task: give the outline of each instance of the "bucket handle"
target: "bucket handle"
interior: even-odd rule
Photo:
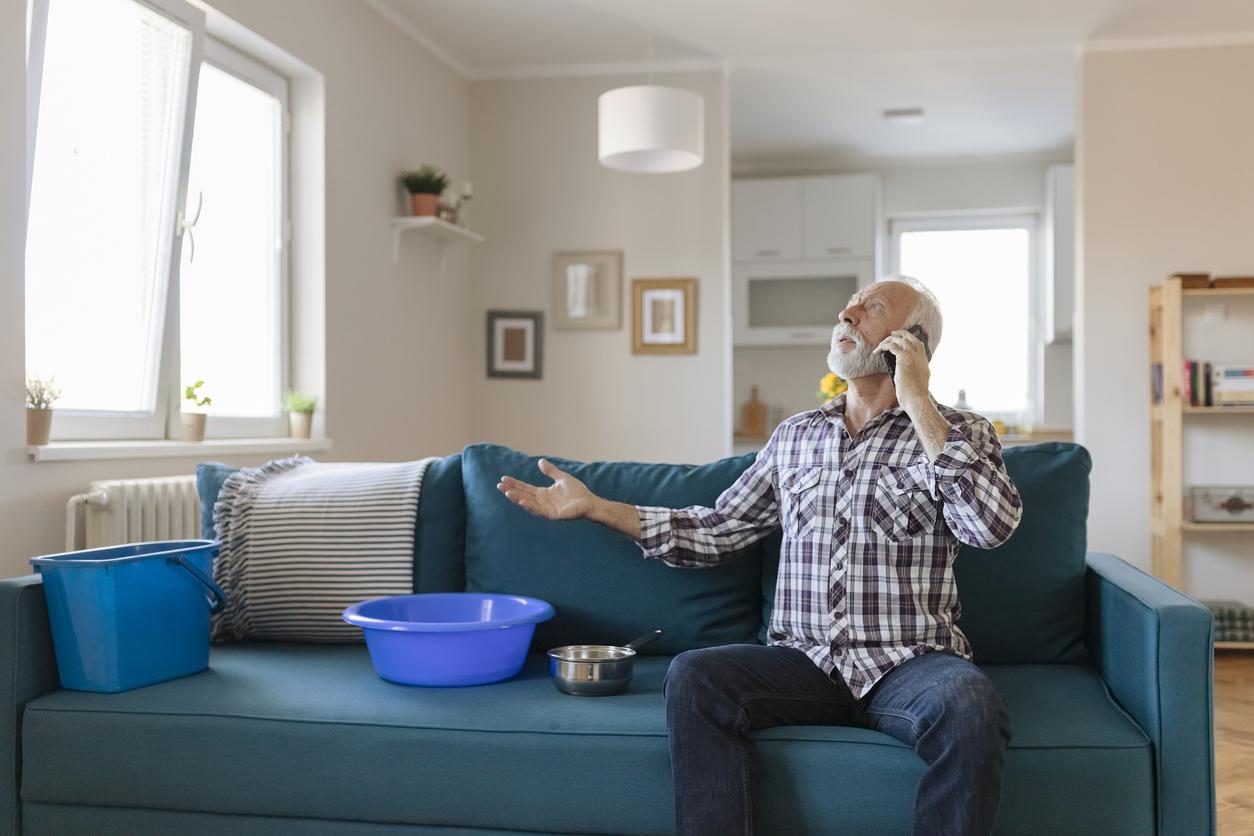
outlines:
[[[227,596],[225,592],[216,582],[193,563],[183,554],[166,558],[170,562],[176,562],[193,576],[205,589],[209,597],[205,600],[209,603],[211,614],[217,614],[223,611],[227,604]]]

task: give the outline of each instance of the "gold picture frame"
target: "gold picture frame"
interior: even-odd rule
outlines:
[[[696,329],[697,291],[695,278],[653,278],[632,280],[633,318],[633,354],[695,354],[697,349]]]

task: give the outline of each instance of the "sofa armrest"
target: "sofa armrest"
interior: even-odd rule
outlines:
[[[1115,701],[1138,723],[1154,743],[1157,833],[1215,834],[1216,828],[1213,735],[1213,615],[1207,608],[1163,582],[1109,553],[1087,554],[1087,639],[1090,653]]]
[[[25,703],[60,686],[41,578],[38,574],[0,580],[0,650],[0,783],[0,832],[20,833],[20,792],[21,746],[20,725]]]

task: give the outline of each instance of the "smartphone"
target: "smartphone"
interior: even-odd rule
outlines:
[[[907,330],[914,335],[923,343],[926,356],[931,360],[931,351],[927,335],[920,324],[911,325]],[[892,352],[888,351],[877,352],[882,355],[890,377],[895,379],[896,357]]]

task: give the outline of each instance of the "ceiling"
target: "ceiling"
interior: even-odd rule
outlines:
[[[725,68],[729,71],[733,162],[742,167],[758,161],[819,160],[833,165],[982,156],[1066,156],[1073,138],[1077,50],[1174,39],[1223,40],[1254,33],[1254,2],[1247,0],[841,0],[365,0],[468,77],[473,79],[645,71],[652,12],[654,67],[660,75],[676,70]],[[923,107],[928,115],[921,125],[888,125],[880,116],[884,108]]]

